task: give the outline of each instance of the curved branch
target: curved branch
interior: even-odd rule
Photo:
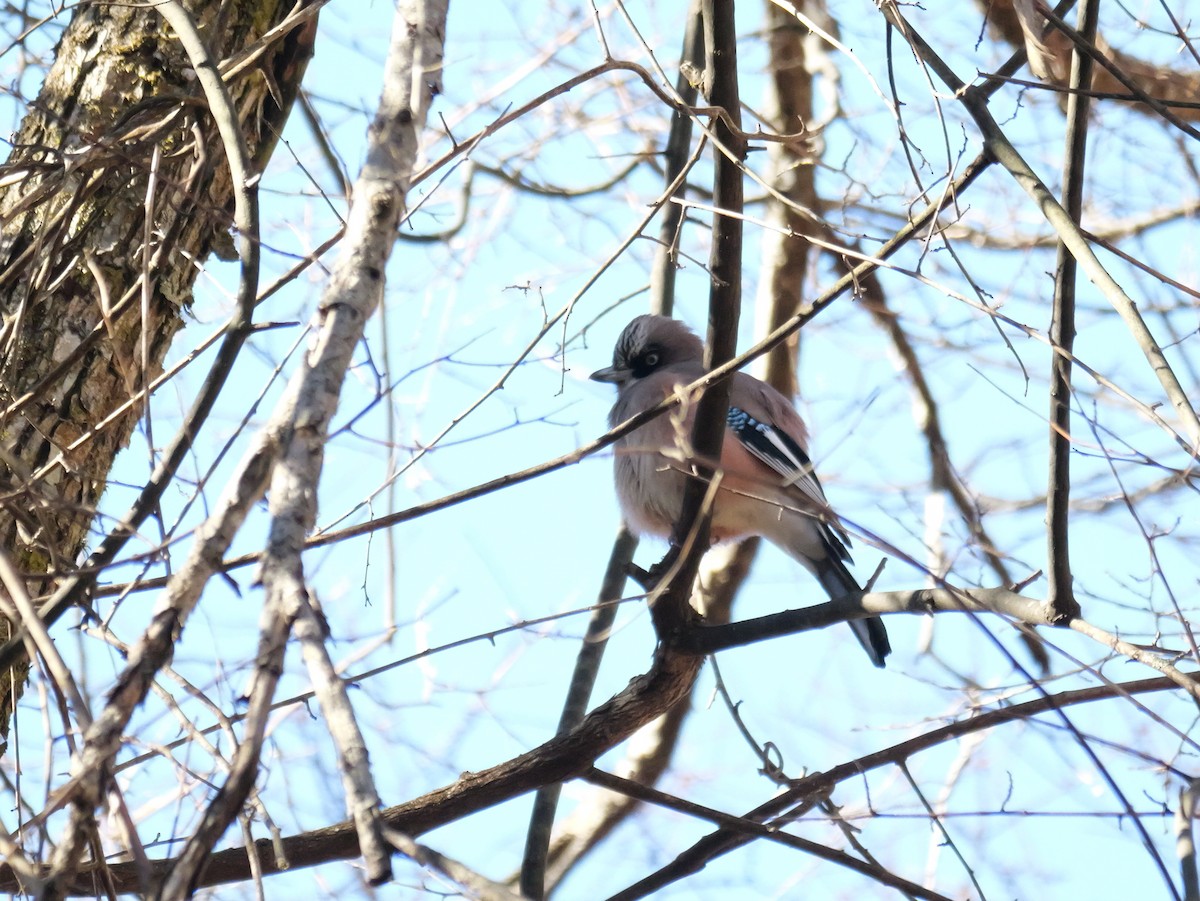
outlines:
[[[650,671],[633,679],[625,689],[588,715],[579,727],[520,756],[480,772],[464,773],[454,784],[380,812],[381,820],[388,826],[414,837],[552,782],[561,782],[585,774],[598,757],[688,695],[701,666],[701,659],[659,651]],[[270,839],[259,840],[252,849],[234,848],[210,855],[195,887],[217,885],[246,880],[251,874],[250,854],[255,855],[262,873],[268,875],[359,855],[356,825],[350,821],[281,840],[282,864]],[[105,866],[118,892],[142,891],[137,865],[121,863]],[[83,871],[61,889],[68,894],[93,896],[96,888],[90,871]],[[175,866],[175,859],[152,861],[151,884],[160,884]],[[17,877],[6,863],[0,866],[0,890],[7,890]]]

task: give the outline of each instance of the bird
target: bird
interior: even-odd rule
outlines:
[[[850,572],[849,536],[833,515],[806,449],[807,427],[789,400],[775,388],[745,372],[731,374],[730,402],[719,466],[721,478],[713,503],[710,535],[714,542],[756,536],[768,540],[812,573],[831,599],[862,590]],[[696,405],[687,402],[679,416],[661,415],[616,441],[614,471],[616,491],[625,522],[632,532],[669,538],[681,510],[690,467],[686,448]],[[705,374],[702,340],[681,321],[649,313],[634,318],[621,333],[614,347],[612,365],[592,373],[589,379],[617,386],[617,398],[609,416],[610,428],[655,405]],[[880,618],[865,618],[848,623],[876,667],[883,667],[892,647]]]

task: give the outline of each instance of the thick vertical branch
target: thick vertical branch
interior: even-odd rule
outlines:
[[[746,143],[742,136],[737,66],[736,35],[733,0],[706,0],[702,3],[706,58],[704,82],[711,104],[724,109],[726,116],[714,119],[713,135],[716,148],[714,174],[714,208],[733,215],[715,214],[710,255],[710,297],[705,366],[711,369],[735,356],[741,291],[742,213],[744,193],[742,167]],[[691,550],[680,559],[680,569],[665,591],[655,601],[652,610],[659,637],[668,641],[694,614],[688,603],[700,556],[708,547],[708,523],[703,511],[705,496],[715,474],[706,463],[698,464],[698,477],[690,480],[674,540],[677,545]],[[727,380],[705,391],[697,406],[696,422],[692,439],[697,458],[702,461],[719,459],[729,398],[729,384]]]
[[[1078,616],[1080,611],[1073,594],[1069,542],[1071,424],[1070,420],[1072,353],[1075,334],[1075,291],[1077,268],[1076,260],[1061,240],[1058,245],[1052,316],[1049,336],[1052,346],[1062,352],[1052,354],[1049,391],[1050,444],[1047,501],[1048,579],[1048,602],[1055,617],[1064,620]],[[1064,186],[1063,207],[1074,222],[1080,223],[1082,214],[1089,96],[1078,89],[1090,83],[1093,64],[1090,57],[1075,50],[1073,54],[1067,109],[1066,149],[1063,177]],[[1095,36],[1099,2],[1095,0],[1084,0],[1079,11],[1080,30],[1089,40]]]
[[[564,734],[582,722],[598,672],[608,634],[616,617],[616,605],[602,604],[593,611],[576,663],[556,734]],[[548,888],[547,876],[552,828],[561,791],[561,783],[541,788],[535,796],[519,880],[522,893],[534,901],[544,897]],[[668,316],[672,314],[678,259],[678,247],[686,208],[682,204],[667,202],[661,208],[658,246],[650,282],[650,312]],[[689,163],[694,116],[684,108],[674,111],[664,153],[666,186],[675,186],[672,197],[686,197],[687,181],[681,178]],[[680,68],[674,89],[685,106],[692,106],[698,92],[689,75],[698,68],[703,51],[703,32],[698,0],[691,1],[683,44]],[[638,544],[637,538],[623,525],[613,545],[600,593],[600,602],[613,600],[621,596],[626,574]],[[600,838],[598,829],[583,837],[585,846]],[[601,822],[613,819],[602,815]]]
[[[313,521],[324,445],[349,363],[367,322],[382,298],[384,276],[415,164],[426,115],[439,86],[446,11],[445,0],[413,0],[398,11],[380,109],[369,137],[367,160],[356,186],[346,232],[346,242],[321,301],[315,342],[265,430],[271,455],[250,454],[237,480],[253,474],[252,484],[261,486],[267,476],[262,463],[276,464],[271,480],[271,527],[261,575],[267,595],[251,699],[258,731],[250,730],[240,746],[230,776],[214,798],[161,891],[164,898],[189,895],[213,847],[239,812],[257,777],[263,727],[279,677],[289,631],[297,623],[317,695],[339,753],[349,809],[372,883],[384,881],[390,876],[390,851],[383,838],[378,799],[370,775],[366,751],[343,685],[324,651],[322,627],[307,596],[301,553]],[[115,693],[76,758],[78,777],[73,787],[73,813],[80,822],[90,816],[117,747],[122,726],[146,694],[153,672],[140,644],[129,657],[135,672],[122,674],[123,692]],[[77,853],[56,853],[55,877],[61,884],[71,880]]]
[[[678,246],[686,208],[682,204],[668,202],[663,205],[660,219],[659,242],[650,282],[650,312],[663,315],[672,316],[676,275],[678,268]],[[699,71],[704,53],[704,36],[699,0],[691,0],[681,58],[680,71],[676,81],[676,92],[684,105],[694,105],[698,91],[692,79],[694,72]],[[693,115],[680,108],[673,113],[664,154],[666,185],[672,185],[688,164],[693,126]],[[686,182],[681,182],[673,196],[684,197],[687,192]]]
[[[54,63],[13,140],[13,151],[0,176],[0,308],[5,324],[0,366],[0,476],[7,502],[0,508],[0,541],[24,573],[71,573],[115,455],[128,441],[145,401],[134,403],[102,428],[95,428],[154,377],[191,301],[193,283],[213,249],[226,249],[235,192],[215,123],[202,102],[179,102],[200,95],[190,60],[176,41],[165,38],[161,17],[152,5],[78,5],[56,49]],[[262,45],[255,67],[245,67],[226,82],[247,148],[256,165],[264,165],[275,135],[265,123],[283,123],[311,51],[314,19],[292,0],[235,0],[221,4],[191,1],[185,4],[208,39],[213,58],[220,61],[252,45],[294,13],[296,26]],[[12,704],[20,695],[27,667],[20,662],[1,668],[0,734],[7,734]],[[151,160],[159,152],[152,203],[147,207]],[[31,595],[45,594],[47,581],[31,581]]]
[[[710,258],[711,282],[706,366],[711,369],[736,355],[738,321],[740,316],[743,225],[741,217],[744,203],[743,161],[746,154],[746,142],[741,133],[740,95],[737,64],[737,43],[733,0],[704,0],[706,71],[711,75],[709,103],[725,110],[726,116],[714,121],[713,133],[720,151],[715,157],[714,207],[731,215],[717,214],[714,221]],[[718,457],[725,427],[724,412],[728,405],[728,386],[728,382],[706,392],[700,404],[694,441],[700,456]]]

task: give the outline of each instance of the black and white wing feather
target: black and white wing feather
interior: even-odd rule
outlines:
[[[728,427],[740,444],[755,457],[781,476],[786,487],[794,488],[808,501],[821,522],[823,536],[836,559],[849,560],[847,548],[850,544],[849,537],[841,527],[827,520],[829,506],[810,458],[801,446],[785,432],[755,418],[739,407],[730,406],[727,416]]]

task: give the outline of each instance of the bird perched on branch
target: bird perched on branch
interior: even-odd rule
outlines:
[[[847,569],[849,538],[832,513],[805,449],[807,429],[791,403],[778,390],[746,373],[731,375],[730,404],[719,466],[720,481],[712,509],[711,535],[714,541],[757,535],[770,541],[814,574],[831,599],[862,590]],[[615,481],[619,501],[629,527],[635,532],[669,537],[680,512],[693,456],[688,448],[695,406],[688,402],[672,414],[666,413],[620,439],[615,446]],[[612,427],[649,408],[705,374],[702,341],[681,322],[662,316],[642,315],[629,322],[614,347],[613,365],[591,374],[590,379],[616,384],[619,394],[609,418]],[[875,666],[882,667],[891,649],[884,625],[877,617],[849,622]]]

